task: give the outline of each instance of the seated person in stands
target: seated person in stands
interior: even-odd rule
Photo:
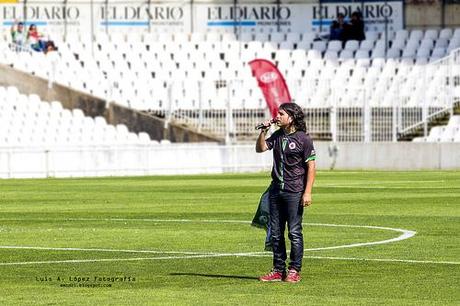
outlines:
[[[46,42],[43,39],[43,35],[38,33],[36,24],[31,24],[28,31],[27,36],[27,42],[30,47],[34,50],[38,52],[40,52],[44,51]]]
[[[18,22],[16,19],[15,22],[12,24],[11,31],[12,42],[18,46],[18,47],[23,46],[24,43],[26,39],[24,30],[24,26],[23,22]]]
[[[364,24],[361,13],[357,11],[356,11],[352,13],[350,23],[346,28],[345,31],[345,40],[354,40],[361,41],[365,39]]]
[[[330,35],[329,39],[332,40],[337,40],[344,41],[345,39],[344,34],[345,26],[346,28],[347,24],[345,21],[345,17],[343,13],[340,13],[337,15],[337,19],[332,22],[330,29]]]
[[[52,51],[57,51],[58,49],[55,45],[53,41],[51,40],[50,40],[46,42],[44,47],[43,50],[45,54],[47,54]]]

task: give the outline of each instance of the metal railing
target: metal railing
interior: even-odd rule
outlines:
[[[351,88],[344,88],[339,84],[332,86],[334,80],[315,79],[312,83],[323,83],[322,87],[314,86],[309,89],[312,97],[293,100],[304,108],[309,132],[319,139],[336,141],[369,142],[407,140],[407,135],[418,136],[427,136],[432,121],[444,116],[452,115],[455,104],[460,101],[460,50],[455,50],[447,57],[429,64],[412,66],[408,72],[401,66],[396,66],[397,72],[387,77],[380,77],[376,84],[366,87],[365,83]],[[235,82],[243,82],[240,80],[216,82],[216,94],[210,106],[200,99],[210,88],[199,86],[198,102],[192,107],[177,106],[169,99],[167,107],[155,112],[171,121],[190,126],[201,131],[236,142],[254,139],[254,126],[268,117],[262,97],[256,93],[245,99],[254,99],[246,104],[235,104],[235,99],[230,92]],[[317,106],[313,100],[319,90],[323,93],[323,106]]]
[[[420,106],[398,108],[398,119],[400,130],[400,134],[406,134],[418,129],[423,129],[423,136],[427,136],[430,122],[445,116],[450,116],[453,114],[455,105],[460,102],[460,49],[452,51],[448,56],[434,62],[426,65],[418,72],[406,77],[403,81],[401,86],[406,86],[414,83],[418,85],[411,87],[415,90],[409,92],[409,95],[399,95],[399,99],[400,105],[409,104],[413,106],[414,102]]]

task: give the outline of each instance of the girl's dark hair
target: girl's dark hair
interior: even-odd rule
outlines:
[[[298,105],[294,103],[282,103],[279,108],[283,110],[293,119],[293,123],[292,123],[296,130],[306,132],[307,128],[306,129],[306,124],[304,118],[305,116],[303,111],[301,107]]]

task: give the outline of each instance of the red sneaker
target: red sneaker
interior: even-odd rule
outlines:
[[[288,274],[284,280],[285,282],[296,283],[300,281],[301,280],[301,276],[300,276],[299,272],[294,269],[289,269],[288,272]]]
[[[273,270],[267,274],[260,277],[259,278],[260,281],[265,282],[269,282],[282,281],[284,278],[284,273],[283,273],[279,271]]]

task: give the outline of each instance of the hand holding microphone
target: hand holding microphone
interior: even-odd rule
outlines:
[[[256,130],[262,129],[266,129],[270,127],[271,125],[272,124],[276,122],[274,119],[269,119],[271,120],[267,120],[261,123],[260,123],[257,125],[255,127]]]

